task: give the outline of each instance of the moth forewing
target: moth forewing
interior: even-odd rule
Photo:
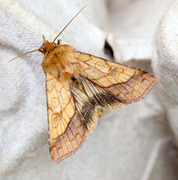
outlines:
[[[115,98],[119,100],[121,102],[128,102],[137,101],[145,96],[145,95],[157,81],[155,77],[151,74],[140,70],[135,68],[130,67],[117,63],[113,62],[94,56],[85,53],[75,52],[77,53],[76,57],[78,57],[78,61],[83,63],[79,63],[81,64],[86,64],[82,67],[80,64],[80,66],[79,70],[81,75],[85,77],[89,80],[96,84],[101,88],[110,94],[113,94]],[[102,68],[98,65],[102,64]],[[81,56],[78,54],[82,54]]]
[[[55,162],[57,162],[63,159],[71,154],[77,150],[81,145],[85,137],[84,134],[84,129],[81,123],[80,117],[75,105],[73,97],[69,88],[69,82],[59,78],[57,79],[50,74],[46,72],[47,80],[47,92],[48,112],[49,134],[49,142],[51,155]]]

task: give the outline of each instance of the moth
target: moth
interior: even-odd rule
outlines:
[[[71,155],[79,149],[86,138],[96,125],[98,116],[102,118],[103,114],[102,108],[113,109],[123,106],[121,105],[137,101],[144,97],[146,93],[150,90],[157,80],[152,74],[130,67],[94,56],[89,54],[76,51],[74,48],[67,44],[62,44],[60,40],[56,43],[54,42],[57,38],[77,15],[83,10],[84,6],[71,20],[51,43],[44,38],[42,46],[38,49],[28,52],[29,53],[36,51],[40,51],[45,55],[42,64],[42,68],[46,75],[47,98],[48,110],[49,139],[50,153],[52,158],[56,163]],[[19,56],[20,57],[28,53],[26,53]]]

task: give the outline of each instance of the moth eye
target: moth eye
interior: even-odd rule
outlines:
[[[42,48],[41,52],[43,52],[45,54],[46,53],[46,49],[43,45]]]

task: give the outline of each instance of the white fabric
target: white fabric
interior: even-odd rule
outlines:
[[[75,1],[69,0],[64,1],[60,0],[47,1],[33,0],[0,0],[0,44],[1,48],[0,77],[0,172],[2,179],[44,179],[109,179],[140,180],[176,179],[178,175],[173,166],[177,161],[172,140],[178,144],[178,53],[177,48],[178,20],[178,0],[173,1],[167,0],[141,0],[135,1],[127,0],[110,0],[106,1],[98,0]],[[18,55],[38,48],[41,44],[43,34],[50,42],[68,22],[85,4],[89,5],[69,26],[60,37],[64,43],[68,43],[78,50],[102,57],[107,58],[104,52],[104,45],[106,38],[114,51],[116,61],[125,63],[151,72],[153,67],[153,71],[158,79],[158,83],[145,98],[140,101],[114,111],[106,111],[104,119],[99,119],[98,125],[83,145],[81,149],[72,156],[57,164],[52,161],[48,150],[47,119],[45,77],[40,65],[44,56],[37,52],[25,56],[8,63],[9,60]]]

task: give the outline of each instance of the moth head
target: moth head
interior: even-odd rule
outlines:
[[[44,35],[43,37],[43,41],[42,45],[39,49],[39,51],[43,53],[44,55],[47,51],[48,52],[52,50],[56,47],[56,43],[47,41],[47,39],[46,41]]]

